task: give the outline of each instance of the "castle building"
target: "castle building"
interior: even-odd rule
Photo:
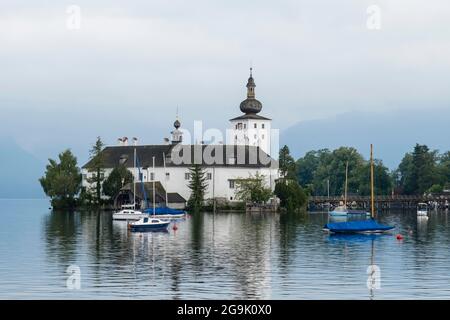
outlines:
[[[255,98],[255,87],[256,87],[252,73],[252,67],[250,70],[250,76],[247,83],[247,99],[241,102],[240,109],[244,114],[230,120],[231,125],[230,136],[227,137],[229,141],[234,141],[234,144],[241,145],[255,146],[261,148],[266,153],[270,155],[271,153],[271,119],[262,116],[258,114],[262,109],[262,103]]]
[[[247,85],[247,99],[240,104],[240,109],[243,114],[230,120],[231,128],[228,132],[232,135],[228,144],[184,144],[180,121],[176,119],[170,140],[165,144],[157,145],[138,145],[135,138],[133,145],[128,145],[127,138],[119,139],[119,144],[115,146],[107,146],[102,151],[102,156],[104,163],[104,175],[106,179],[113,169],[120,165],[127,167],[133,174],[136,182],[143,182],[140,187],[136,187],[136,195],[141,201],[145,193],[148,200],[153,194],[151,188],[155,180],[155,202],[159,205],[164,205],[167,201],[170,207],[180,208],[184,207],[191,194],[188,186],[190,181],[190,168],[195,164],[200,164],[206,174],[207,188],[205,194],[205,199],[216,199],[232,202],[239,201],[236,197],[236,181],[254,176],[258,174],[263,175],[266,186],[274,189],[276,180],[279,176],[277,162],[270,155],[271,141],[270,137],[271,129],[271,119],[258,115],[262,108],[262,103],[255,99],[255,83],[250,69],[250,75]],[[92,164],[90,160],[82,168],[82,186],[88,189],[95,187],[88,182],[93,173],[88,170]],[[124,204],[131,199],[130,194],[134,190],[129,186],[123,186],[125,197],[118,195],[116,205]],[[138,160],[135,167],[134,155],[135,151]]]

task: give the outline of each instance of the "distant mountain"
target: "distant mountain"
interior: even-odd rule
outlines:
[[[44,198],[45,196],[38,180],[43,174],[45,170],[45,164],[38,160],[33,156],[18,146],[12,139],[0,137],[0,198]]]
[[[374,143],[375,157],[383,160],[384,164],[393,170],[397,167],[406,152],[411,151],[416,143],[425,144],[432,149],[437,149],[442,152],[450,150],[450,108],[438,110],[425,110],[393,111],[386,114],[357,112],[347,113],[321,120],[307,121],[301,122],[281,132],[280,139],[280,146],[285,144],[289,146],[292,154],[296,159],[304,155],[307,151],[325,148],[333,149],[342,146],[353,146],[368,159],[370,151],[370,143]]]

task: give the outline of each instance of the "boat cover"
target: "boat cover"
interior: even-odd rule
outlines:
[[[379,223],[373,219],[369,219],[367,220],[361,220],[355,221],[341,222],[329,223],[324,226],[324,228],[332,232],[339,233],[345,233],[368,232],[387,231],[394,228],[394,226],[383,225]]]
[[[155,210],[155,214],[158,215],[178,215],[186,213],[182,210],[175,209],[168,207],[156,207]],[[153,208],[148,208],[143,211],[148,214],[153,214]]]

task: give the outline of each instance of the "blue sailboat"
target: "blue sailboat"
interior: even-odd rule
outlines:
[[[171,221],[156,217],[155,212],[155,182],[153,179],[153,216],[148,215],[148,216],[142,218],[138,221],[129,224],[129,228],[133,231],[137,232],[148,231],[163,231],[167,229]],[[145,188],[143,187],[143,191],[145,199],[145,202],[147,202],[147,197],[145,192]],[[155,165],[155,159],[153,156],[153,172]],[[142,182],[142,177],[141,180]],[[143,186],[143,182],[142,185]]]
[[[351,221],[343,222],[328,223],[324,226],[324,230],[334,233],[348,234],[349,233],[382,233],[394,229],[394,226],[384,225],[377,222],[374,218],[375,213],[374,204],[374,179],[373,156],[373,147],[371,144],[371,156],[370,160],[371,164],[371,218],[366,220]]]
[[[152,208],[147,208],[142,211],[145,214],[151,215],[155,218],[168,219],[179,219],[185,217],[186,212],[182,210],[175,209],[168,207],[168,201],[167,188],[164,188],[166,192],[165,197],[165,207],[156,207],[154,204]],[[138,164],[139,175],[141,180],[142,192],[144,196],[144,202],[146,206],[148,201],[147,194],[145,190],[139,163],[139,158],[137,158]],[[165,169],[165,156],[163,153],[164,167]],[[152,191],[155,193],[155,190]]]

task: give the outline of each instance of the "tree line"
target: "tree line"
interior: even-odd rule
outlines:
[[[356,149],[349,147],[341,147],[332,151],[325,149],[310,151],[296,161],[296,173],[299,183],[304,186],[308,193],[315,196],[342,195],[344,191],[345,177],[345,169],[348,162],[348,192],[359,195],[366,196],[370,194],[370,163]],[[450,151],[440,155],[437,150],[431,150],[425,145],[416,144],[413,151],[405,154],[397,169],[390,171],[379,158],[374,160],[375,193],[379,195],[399,194],[412,195],[428,193],[438,193],[450,188]]]

